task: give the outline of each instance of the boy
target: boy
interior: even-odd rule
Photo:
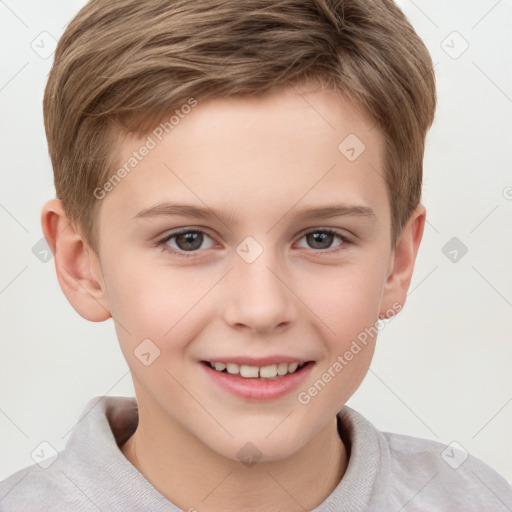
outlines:
[[[58,198],[47,202],[42,213],[43,232],[53,250],[59,284],[76,311],[91,322],[113,318],[120,345],[132,373],[137,398],[98,397],[87,406],[64,451],[49,467],[32,466],[9,477],[0,486],[0,510],[266,511],[333,510],[511,510],[509,484],[482,462],[453,450],[447,455],[461,463],[450,466],[443,459],[444,444],[379,431],[344,404],[359,386],[370,365],[380,320],[394,316],[403,308],[423,230],[426,209],[420,204],[424,140],[436,107],[434,74],[429,53],[399,9],[390,1],[138,1],[90,1],[69,25],[59,43],[44,99],[45,121]]]

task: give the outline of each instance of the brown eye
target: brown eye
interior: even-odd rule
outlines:
[[[180,249],[186,251],[195,250],[199,249],[202,243],[203,239],[203,235],[198,232],[189,232],[181,234],[175,236],[176,244]]]
[[[306,236],[308,242],[312,248],[319,249],[326,249],[330,247],[333,241],[335,235],[330,233],[322,232],[318,232],[314,233],[311,233]]]
[[[159,243],[162,245],[169,251],[180,256],[192,256],[196,253],[201,252],[200,249],[206,239],[211,240],[210,246],[206,247],[206,249],[214,246],[214,242],[207,234],[200,230],[187,230],[169,234],[164,240]],[[188,252],[193,254],[183,254]]]
[[[305,234],[302,238],[306,240],[307,244],[307,248],[315,249],[320,251],[330,249],[332,245],[336,238],[342,241],[335,247],[342,247],[349,242],[342,234],[333,230],[319,230],[311,231]]]

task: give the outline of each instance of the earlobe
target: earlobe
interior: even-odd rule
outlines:
[[[43,206],[41,217],[41,224],[44,235],[54,255],[55,266],[58,280],[62,290],[73,308],[85,319],[96,322],[103,321],[111,317],[109,306],[101,276],[99,262],[91,249],[76,231],[69,220],[62,202],[57,199],[52,199]]]
[[[381,310],[381,316],[387,319],[400,311],[405,303],[412,276],[416,258],[423,234],[426,215],[426,211],[424,206],[420,204],[415,210],[407,223],[403,229],[395,248],[392,260],[391,271],[385,284]]]

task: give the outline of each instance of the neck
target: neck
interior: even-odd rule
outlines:
[[[175,424],[163,431],[146,424],[144,415],[139,409],[139,423],[136,431],[121,448],[122,453],[157,490],[174,504],[186,511],[218,512],[223,511],[280,511],[301,512],[314,509],[328,497],[341,480],[347,465],[347,452],[337,430],[336,417],[307,444],[289,457],[278,461],[258,462],[253,465],[245,465],[214,452],[198,439]]]

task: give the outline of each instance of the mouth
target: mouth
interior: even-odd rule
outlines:
[[[315,361],[296,361],[286,358],[288,361],[273,362],[268,360],[250,361],[239,361],[235,363],[233,359],[225,362],[213,361],[200,361],[200,366],[203,370],[210,383],[214,385],[214,389],[219,389],[247,402],[259,403],[264,402],[271,402],[289,396],[294,390],[304,385],[315,365]],[[265,366],[256,366],[257,362]]]
[[[218,373],[228,374],[235,378],[247,379],[248,380],[268,381],[279,380],[287,376],[300,373],[306,368],[314,364],[314,361],[304,361],[282,362],[260,366],[241,364],[230,362],[208,361],[201,361],[202,364]]]

